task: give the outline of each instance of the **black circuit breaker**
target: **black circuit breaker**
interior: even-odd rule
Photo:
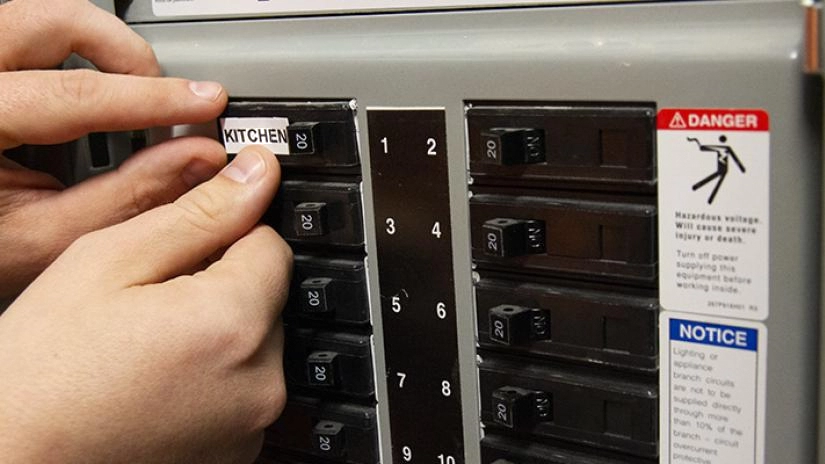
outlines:
[[[371,346],[372,331],[367,294],[360,161],[355,118],[355,102],[348,99],[329,101],[287,101],[252,99],[237,99],[230,102],[220,121],[219,132],[230,155],[241,149],[245,142],[263,144],[277,155],[284,172],[281,188],[263,220],[278,231],[292,247],[295,257],[290,296],[283,315],[286,327],[285,368],[289,399],[284,413],[268,431],[260,462],[333,463],[377,464],[379,460],[374,379]]]
[[[654,463],[658,457],[657,267],[655,150],[655,106],[647,103],[468,102],[465,108],[472,196],[469,203],[475,283],[481,408],[485,436],[482,442],[482,464],[529,463]]]

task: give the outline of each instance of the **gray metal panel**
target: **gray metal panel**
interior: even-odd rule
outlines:
[[[234,96],[307,97],[355,97],[360,106],[446,106],[451,153],[450,168],[458,307],[467,309],[461,316],[463,394],[469,413],[465,419],[468,444],[477,434],[477,402],[473,400],[474,350],[469,233],[458,226],[468,223],[465,160],[461,149],[464,145],[463,100],[469,99],[656,101],[659,107],[707,107],[764,108],[771,116],[771,265],[767,408],[766,463],[814,463],[817,385],[817,328],[820,279],[821,141],[819,81],[801,75],[802,10],[795,1],[753,1],[551,7],[538,9],[404,15],[386,15],[141,25],[136,29],[152,42],[167,74],[222,81]],[[373,231],[369,182],[365,180],[368,231]],[[475,448],[468,448],[467,463],[480,462]],[[362,129],[366,126],[363,111],[359,117]]]
[[[115,0],[92,0],[92,4],[93,3],[99,7],[113,13],[115,12],[114,1]]]
[[[566,0],[487,0],[475,2],[471,0],[410,0],[401,5],[385,1],[380,7],[359,8],[358,3],[377,3],[379,2],[366,0],[362,2],[317,2],[300,4],[295,2],[286,9],[278,10],[273,7],[264,6],[274,13],[256,13],[245,12],[229,14],[219,14],[201,11],[195,6],[191,8],[187,7],[188,11],[197,11],[196,15],[155,16],[153,11],[152,0],[124,0],[115,2],[124,10],[119,14],[129,23],[156,22],[172,22],[184,20],[220,19],[239,18],[299,16],[327,14],[352,14],[386,12],[404,12],[428,10],[439,10],[495,8],[537,5],[561,5],[575,3],[627,3],[627,0],[584,0],[577,2]],[[234,11],[244,11],[241,7],[235,6]],[[639,0],[645,2],[654,0]],[[466,6],[456,5],[462,3]]]

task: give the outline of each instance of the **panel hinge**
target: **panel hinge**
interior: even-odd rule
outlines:
[[[802,4],[805,9],[804,40],[804,46],[803,69],[806,74],[813,74],[822,75],[823,71],[822,40],[823,36],[822,25],[822,0],[803,0]]]

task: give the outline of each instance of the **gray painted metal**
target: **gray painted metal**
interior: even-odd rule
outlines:
[[[113,13],[115,12],[114,4],[114,0],[92,0],[93,3],[99,7]]]
[[[360,11],[350,2],[345,3],[332,1],[327,2],[327,6],[322,5],[323,1],[303,6],[292,6],[290,11],[284,11],[273,13],[242,13],[227,15],[200,13],[196,15],[156,16],[153,11],[151,0],[125,0],[117,3],[131,3],[123,16],[127,21],[136,23],[143,22],[173,22],[185,20],[257,18],[270,17],[301,16],[327,14],[358,14],[364,12],[370,13],[381,12],[412,12],[426,10],[443,10],[468,9],[468,7],[450,6],[449,3],[462,3],[448,0],[423,0],[416,2],[412,1],[406,3],[417,3],[417,5],[400,7],[390,2],[385,2],[386,6],[382,10],[374,7],[366,11]],[[470,8],[497,8],[519,6],[537,6],[550,5],[612,3],[627,3],[629,0],[582,0],[578,1],[564,0],[501,0],[496,2],[492,1],[485,2]],[[437,6],[432,5],[440,2],[445,5]],[[468,0],[463,3],[472,3],[472,0]],[[638,0],[644,2],[654,0]]]
[[[296,98],[357,98],[360,109],[361,147],[367,150],[365,108],[371,106],[446,106],[450,184],[459,327],[468,464],[480,462],[476,445],[479,435],[469,238],[463,101],[469,99],[655,101],[659,107],[724,107],[765,109],[771,115],[770,298],[767,410],[766,464],[814,463],[816,450],[818,331],[820,293],[822,141],[820,80],[801,74],[803,9],[794,1],[753,1],[556,6],[541,8],[436,13],[186,22],[135,25],[136,30],[152,43],[167,74],[222,81],[233,96]],[[375,256],[371,192],[368,176],[364,183],[369,256]],[[379,308],[375,308],[376,346],[382,346]],[[375,291],[376,263],[370,262],[371,291]],[[137,20],[150,2],[134,4]],[[386,384],[379,382],[379,403],[386,398]],[[384,439],[384,456],[389,456],[389,441]],[[384,437],[389,438],[384,410]]]

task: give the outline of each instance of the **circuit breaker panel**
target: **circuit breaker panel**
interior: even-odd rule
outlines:
[[[484,453],[500,453],[492,443],[513,436],[567,441],[650,459],[658,457],[657,321],[656,284],[656,219],[653,104],[579,103],[498,104],[469,102],[467,106],[468,146],[471,173],[470,226],[476,296],[481,416],[487,434],[482,444]]]
[[[370,3],[231,2],[115,1],[117,13],[152,44],[166,74],[224,83],[231,101],[218,122],[190,129],[217,138],[232,156],[249,143],[272,149],[283,165],[283,185],[264,219],[286,239],[295,252],[294,276],[285,313],[288,404],[282,416],[268,431],[260,463],[279,464],[556,464],[807,463],[815,460],[819,299],[822,109],[819,80],[802,74],[804,10],[795,2],[776,0],[578,4],[555,2],[419,1],[389,6]],[[161,139],[159,131],[148,131],[149,144]]]

